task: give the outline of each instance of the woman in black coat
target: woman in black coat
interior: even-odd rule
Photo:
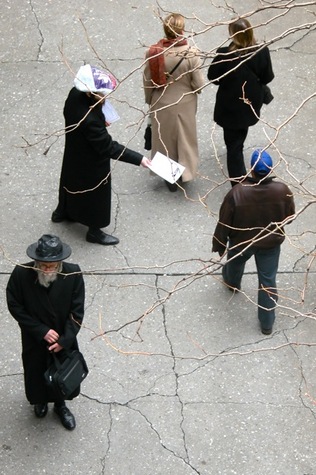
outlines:
[[[215,57],[208,70],[208,79],[214,82],[218,87],[214,112],[214,121],[223,128],[224,136],[227,152],[227,167],[232,186],[246,174],[243,152],[244,142],[248,133],[248,127],[258,122],[263,101],[264,93],[263,86],[270,82],[274,77],[270,55],[268,48],[257,46],[251,25],[247,19],[238,19],[229,25],[229,31],[232,41],[229,46],[219,48]]]
[[[116,237],[106,234],[100,229],[109,225],[111,217],[111,176],[110,159],[119,160],[136,165],[147,167],[150,161],[141,154],[129,149],[113,140],[107,130],[105,117],[102,110],[106,92],[111,92],[116,86],[116,81],[110,73],[103,72],[89,65],[80,68],[75,80],[75,87],[71,90],[65,103],[64,112],[66,130],[64,154],[59,187],[59,203],[52,215],[52,222],[60,222],[68,219],[82,224],[89,227],[86,237],[87,241],[107,245],[117,244],[119,241]],[[82,75],[81,71],[96,71],[95,82],[87,84],[88,79]],[[100,82],[100,74],[104,75]],[[106,85],[104,78],[109,81]]]

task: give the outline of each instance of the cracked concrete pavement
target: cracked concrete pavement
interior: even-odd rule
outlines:
[[[224,183],[225,153],[221,130],[213,127],[212,116],[216,87],[207,86],[199,99],[198,122],[200,150],[200,177],[186,187],[188,200],[181,192],[171,194],[158,178],[149,176],[147,171],[121,163],[113,167],[113,202],[111,232],[120,237],[120,245],[110,249],[84,242],[85,229],[76,223],[54,224],[49,219],[56,202],[63,147],[63,103],[72,84],[71,68],[75,71],[84,61],[98,63],[91,45],[111,70],[123,81],[113,100],[122,120],[110,126],[113,137],[144,153],[142,115],[145,111],[140,70],[146,46],[161,37],[161,26],[153,12],[156,3],[142,0],[85,1],[38,0],[24,1],[3,0],[1,6],[0,80],[2,88],[1,127],[1,256],[0,267],[2,336],[0,378],[0,472],[4,475],[55,474],[104,475],[276,475],[316,475],[316,424],[315,341],[315,206],[307,204],[315,198],[315,101],[310,100],[297,112],[296,117],[280,129],[275,145],[283,155],[276,173],[294,189],[297,209],[303,211],[287,230],[290,237],[283,246],[278,279],[280,297],[274,334],[265,338],[259,331],[256,314],[256,275],[253,261],[248,263],[241,293],[232,296],[221,284],[219,263],[205,269],[217,256],[211,254],[211,241],[219,206],[230,185]],[[85,324],[78,338],[91,370],[79,397],[68,404],[78,420],[75,432],[66,432],[51,410],[44,420],[36,420],[24,396],[19,328],[7,311],[3,290],[14,264],[26,262],[25,248],[45,232],[56,233],[74,249],[70,261],[79,263],[84,272],[87,292]],[[246,155],[275,135],[273,131],[298,109],[301,103],[315,92],[315,28],[308,25],[315,21],[315,2],[307,2],[305,7],[295,8],[271,23],[267,21],[279,11],[264,10],[254,18],[260,23],[267,22],[257,35],[268,40],[298,25],[306,26],[270,46],[276,78],[271,85],[276,99],[262,113],[263,122],[251,128],[246,144]],[[183,2],[162,0],[160,6],[193,17],[193,13],[206,22],[229,21],[233,14],[202,0]],[[209,51],[226,39],[226,27],[216,27],[195,38],[202,51]],[[256,9],[262,2],[251,0],[238,13]],[[202,31],[202,25],[190,19],[192,29]],[[236,9],[240,3],[234,0],[229,3]],[[215,156],[211,135],[218,151]],[[204,202],[199,199],[211,190]]]

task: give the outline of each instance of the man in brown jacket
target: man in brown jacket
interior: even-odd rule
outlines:
[[[221,257],[224,253],[228,242],[227,260],[222,271],[224,283],[232,290],[240,290],[246,261],[254,254],[258,275],[258,316],[263,334],[271,334],[275,317],[275,308],[278,297],[276,286],[276,281],[280,252],[280,246],[285,238],[283,226],[291,222],[295,213],[293,195],[288,186],[282,183],[275,181],[271,175],[273,168],[272,157],[265,151],[257,150],[252,154],[251,163],[251,176],[247,177],[243,182],[236,185],[225,197],[220,210],[219,219],[213,237],[213,252],[218,252]]]

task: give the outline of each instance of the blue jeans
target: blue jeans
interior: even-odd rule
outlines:
[[[251,247],[241,252],[241,249],[236,248],[228,250],[227,260],[230,260],[223,267],[222,272],[224,281],[229,285],[238,289],[241,287],[241,282],[247,260],[254,255],[255,259],[258,277],[258,317],[262,328],[267,329],[272,328],[275,318],[275,306],[278,299],[276,284],[276,277],[278,268],[280,252],[280,245],[270,249],[262,249]]]

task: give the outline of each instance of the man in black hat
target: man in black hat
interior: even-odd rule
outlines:
[[[247,260],[254,256],[258,275],[258,316],[262,333],[268,335],[272,333],[275,316],[275,309],[278,298],[276,283],[276,277],[279,263],[280,247],[285,238],[284,225],[289,223],[293,220],[295,212],[295,206],[292,192],[286,184],[276,181],[271,175],[273,168],[273,162],[271,157],[266,151],[258,149],[252,154],[251,163],[251,174],[243,182],[236,184],[225,197],[220,210],[219,219],[213,237],[213,252],[218,252],[222,257],[228,244],[227,260],[222,270],[224,283],[231,290],[240,290],[242,278]]]
[[[46,416],[48,409],[48,402],[54,402],[54,411],[59,417],[64,427],[69,430],[73,430],[76,425],[74,416],[66,406],[64,400],[57,400],[55,396],[50,393],[44,379],[44,374],[50,363],[50,352],[57,353],[62,359],[63,351],[78,349],[76,336],[81,326],[84,314],[84,301],[85,295],[84,282],[79,265],[62,262],[71,255],[71,248],[62,242],[56,235],[45,234],[36,242],[28,247],[26,253],[34,261],[22,265],[18,265],[14,268],[7,285],[7,303],[10,312],[20,326],[22,342],[22,358],[24,373],[25,392],[28,400],[34,407],[35,417],[42,418]],[[80,393],[80,387],[68,398],[72,399]]]

